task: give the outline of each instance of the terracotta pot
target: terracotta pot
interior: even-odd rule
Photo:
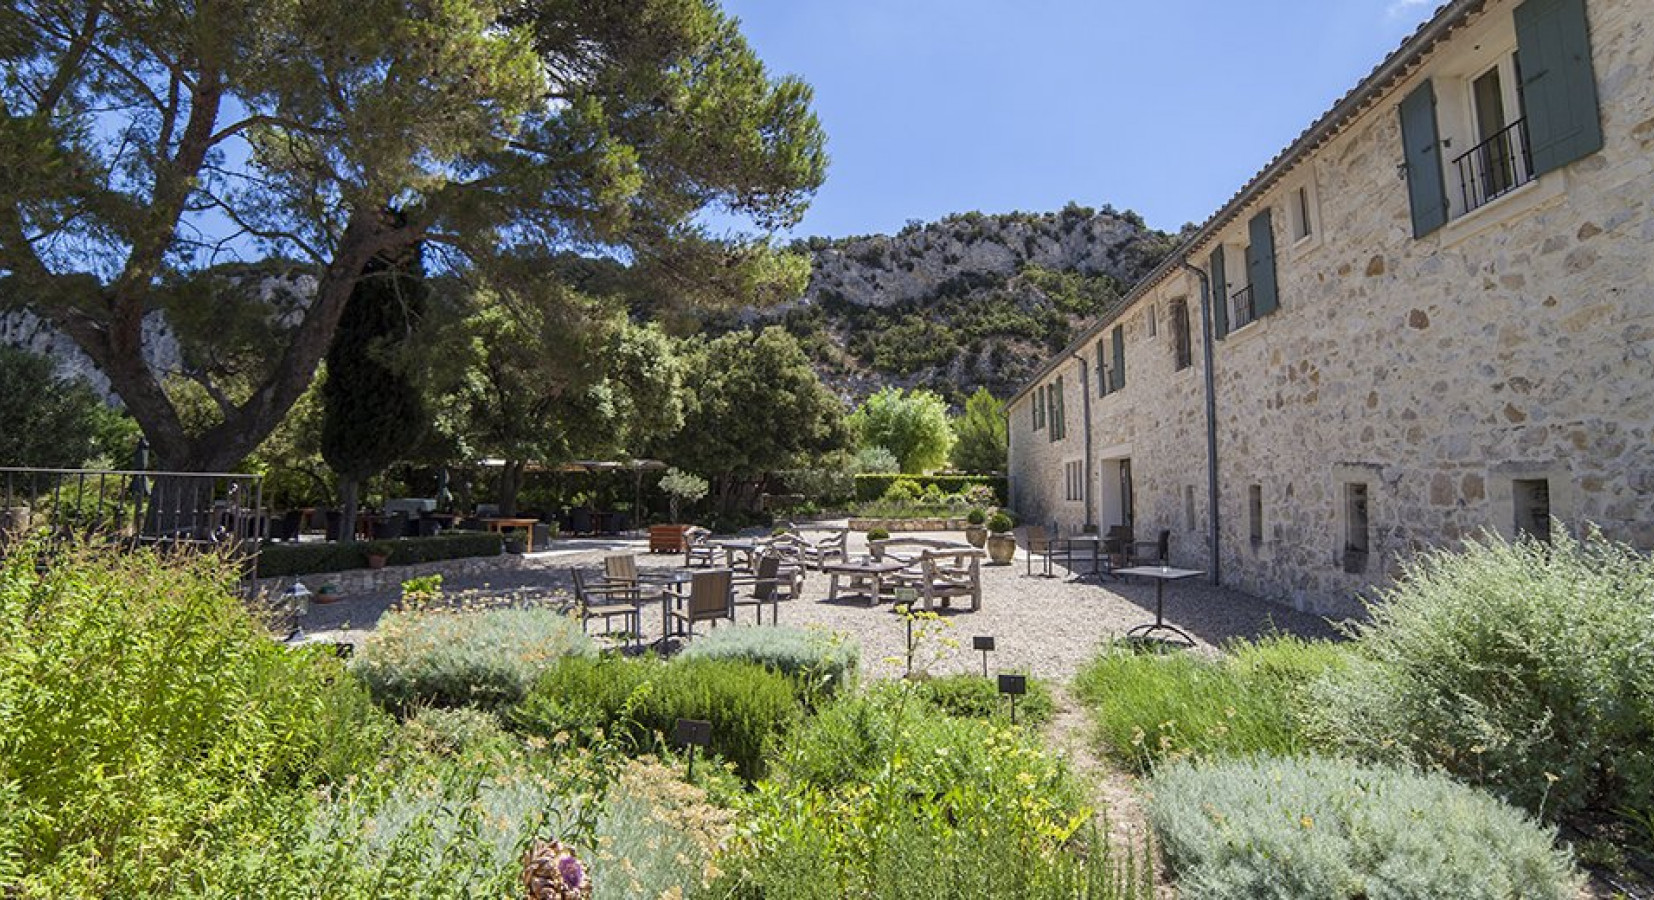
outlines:
[[[367,567],[371,570],[375,570],[384,568],[388,561],[388,556],[381,554],[370,554],[366,556]]]
[[[992,534],[986,538],[986,548],[992,565],[1009,565],[1013,560],[1016,548],[1015,536],[1009,534]]]
[[[315,594],[312,602],[317,603],[324,604],[336,602],[343,599],[338,587],[334,585],[323,585]]]
[[[988,533],[986,527],[982,525],[967,525],[965,528],[965,535],[968,542],[973,546],[979,548],[983,548],[986,542]]]

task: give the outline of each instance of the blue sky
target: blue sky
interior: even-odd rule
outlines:
[[[741,19],[743,32],[772,72],[798,75],[813,85],[832,160],[829,176],[795,236],[894,232],[910,219],[930,220],[955,212],[1055,211],[1068,201],[1136,210],[1154,227],[1175,231],[1185,222],[1203,220],[1416,28],[1435,8],[1422,0],[1136,0],[724,0],[724,10]]]

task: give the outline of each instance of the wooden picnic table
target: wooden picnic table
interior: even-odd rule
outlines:
[[[531,552],[535,550],[533,543],[534,526],[539,524],[539,520],[534,518],[502,517],[486,517],[479,520],[490,531],[503,534],[509,529],[520,528],[526,532],[527,548]]]

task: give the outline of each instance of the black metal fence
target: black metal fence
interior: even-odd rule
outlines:
[[[256,576],[259,544],[267,535],[268,517],[262,506],[262,476],[246,474],[0,467],[0,550],[19,535],[42,530],[59,539],[78,539],[118,547],[151,547],[218,552],[241,561],[244,580],[249,585]]]

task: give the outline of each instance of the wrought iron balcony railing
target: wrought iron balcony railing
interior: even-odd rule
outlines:
[[[1525,119],[1517,119],[1453,161],[1459,177],[1464,212],[1468,213],[1531,180],[1532,167]]]
[[[1230,298],[1230,331],[1237,330],[1254,321],[1256,317],[1252,285],[1248,285],[1232,294]]]

